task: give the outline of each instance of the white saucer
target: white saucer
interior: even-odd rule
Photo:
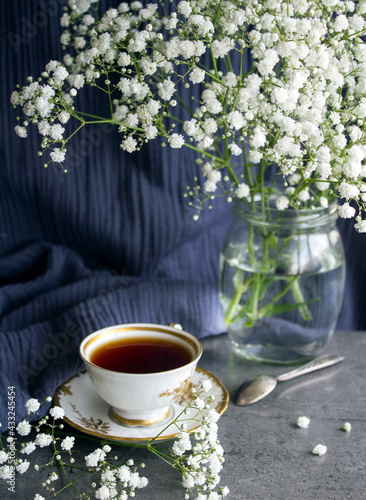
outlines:
[[[65,412],[64,421],[80,431],[104,439],[120,441],[148,442],[160,433],[169,424],[169,420],[153,427],[127,427],[115,422],[109,415],[109,405],[101,399],[94,389],[86,371],[72,377],[59,387],[54,396],[54,404],[63,408]],[[208,371],[197,367],[192,378],[191,386],[197,386],[201,380],[210,380],[213,388],[206,394],[214,396],[214,401],[209,406],[221,414],[226,410],[229,400],[228,392],[219,379]],[[191,410],[192,418],[185,419],[188,431],[192,432],[199,428],[202,418],[199,414],[193,415],[194,410]],[[179,403],[172,403],[171,420],[175,418],[185,407],[190,394],[190,390],[184,399],[184,395]],[[177,437],[179,432],[174,432],[175,427],[169,427],[159,435],[159,440]]]

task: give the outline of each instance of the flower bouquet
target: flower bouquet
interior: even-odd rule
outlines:
[[[312,246],[309,238],[303,245],[290,227],[283,236],[264,224],[269,217],[280,228],[286,213],[297,219],[305,209],[317,221],[325,211],[344,218],[354,218],[356,231],[366,232],[365,207],[366,200],[365,167],[366,70],[365,27],[366,3],[338,0],[259,0],[153,2],[145,5],[138,1],[120,4],[100,14],[97,0],[71,0],[61,19],[62,30],[61,43],[66,52],[63,61],[49,61],[41,75],[13,93],[11,102],[22,109],[23,115],[15,129],[19,137],[26,137],[31,124],[36,126],[42,138],[39,156],[49,155],[43,165],[57,163],[67,173],[67,144],[85,125],[108,123],[116,126],[121,136],[120,146],[127,153],[137,152],[150,140],[160,140],[163,147],[179,148],[187,147],[195,151],[203,179],[194,179],[186,192],[196,220],[201,210],[220,195],[262,220],[256,225],[250,220],[243,240],[236,244],[236,255],[223,255],[222,266],[232,268],[221,290],[222,302],[229,330],[239,330],[238,351],[250,336],[247,331],[260,320],[285,313],[285,324],[301,321],[305,332],[291,339],[299,358],[312,357],[324,346],[332,331],[342,301],[341,293],[333,298],[330,307],[336,311],[328,324],[317,321],[310,327],[318,332],[313,339],[307,342],[307,325],[331,287],[329,283],[320,290],[312,285],[308,294],[303,291],[302,274],[320,275],[324,265],[308,267],[299,248]],[[104,117],[78,110],[76,95],[89,85],[106,97],[107,104]],[[335,284],[342,291],[344,280],[344,261],[339,242],[333,242],[321,260],[335,262],[325,270],[337,275]],[[250,268],[242,262],[243,255],[249,256]],[[284,260],[293,262],[280,273]],[[258,344],[278,342],[269,337]],[[282,337],[282,327],[277,324],[278,334]],[[291,361],[292,355],[278,359]]]

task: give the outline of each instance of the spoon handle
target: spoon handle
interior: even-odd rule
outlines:
[[[276,380],[280,382],[289,380],[294,378],[326,367],[331,366],[344,360],[344,356],[334,355],[324,355],[317,358],[304,365],[289,372],[283,374],[276,377]]]

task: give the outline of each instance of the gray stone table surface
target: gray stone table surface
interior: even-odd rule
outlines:
[[[366,332],[336,332],[325,352],[345,355],[345,361],[338,365],[279,384],[269,396],[256,404],[241,408],[234,405],[232,399],[236,389],[245,378],[263,372],[274,375],[287,371],[287,367],[261,365],[241,359],[232,353],[228,339],[225,335],[203,340],[204,353],[199,365],[215,374],[228,389],[231,402],[219,421],[219,437],[225,451],[225,462],[221,477],[221,484],[230,487],[229,500],[360,500],[366,498]],[[184,500],[184,494],[179,475],[147,450],[116,446],[116,453],[122,461],[132,457],[136,463],[145,462],[146,468],[141,472],[149,478],[149,486],[136,492],[136,500]],[[6,481],[0,481],[0,499],[32,500],[37,492],[49,498],[40,484],[47,476],[47,472],[28,470],[26,474],[16,476],[15,493],[8,491]],[[83,457],[95,449],[98,445],[83,439],[83,435],[67,428],[77,436],[75,447]],[[29,456],[30,463],[44,464],[50,459],[50,452],[43,447]],[[305,415],[311,420],[308,429],[301,429],[296,426],[297,417]],[[312,455],[312,449],[319,443],[326,445],[328,450],[324,456]],[[62,499],[77,498],[76,493],[69,489],[56,497]],[[351,432],[345,432],[340,429],[346,421],[352,424]],[[91,491],[86,485],[91,483],[85,479],[81,483],[80,490]],[[69,477],[75,477],[75,471]]]

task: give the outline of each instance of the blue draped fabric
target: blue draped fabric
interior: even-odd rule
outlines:
[[[193,152],[187,148],[175,151],[153,140],[137,154],[124,153],[119,146],[121,139],[117,131],[107,126],[86,128],[69,143],[66,175],[56,167],[43,168],[43,160],[38,155],[40,137],[34,127],[27,139],[21,139],[14,134],[17,111],[13,110],[9,98],[17,83],[24,86],[28,75],[39,76],[48,60],[61,59],[59,18],[66,0],[14,0],[1,3],[0,88],[1,98],[0,239],[0,353],[1,393],[0,422],[7,428],[7,387],[15,387],[17,422],[25,416],[24,402],[31,397],[43,400],[63,382],[82,368],[78,353],[78,346],[82,338],[94,330],[114,324],[132,322],[181,323],[185,329],[200,337],[223,333],[225,329],[217,294],[218,260],[221,243],[231,216],[230,205],[223,200],[217,202],[212,210],[203,212],[198,222],[192,220],[193,213],[182,194],[198,172]],[[363,293],[363,281],[366,273],[364,236],[355,235],[351,224],[342,224],[348,259],[346,296],[339,327],[346,329],[366,329],[366,311]],[[103,102],[97,100],[93,91],[80,91],[79,102],[84,110],[103,114]],[[102,1],[102,6],[117,6],[119,1]]]

